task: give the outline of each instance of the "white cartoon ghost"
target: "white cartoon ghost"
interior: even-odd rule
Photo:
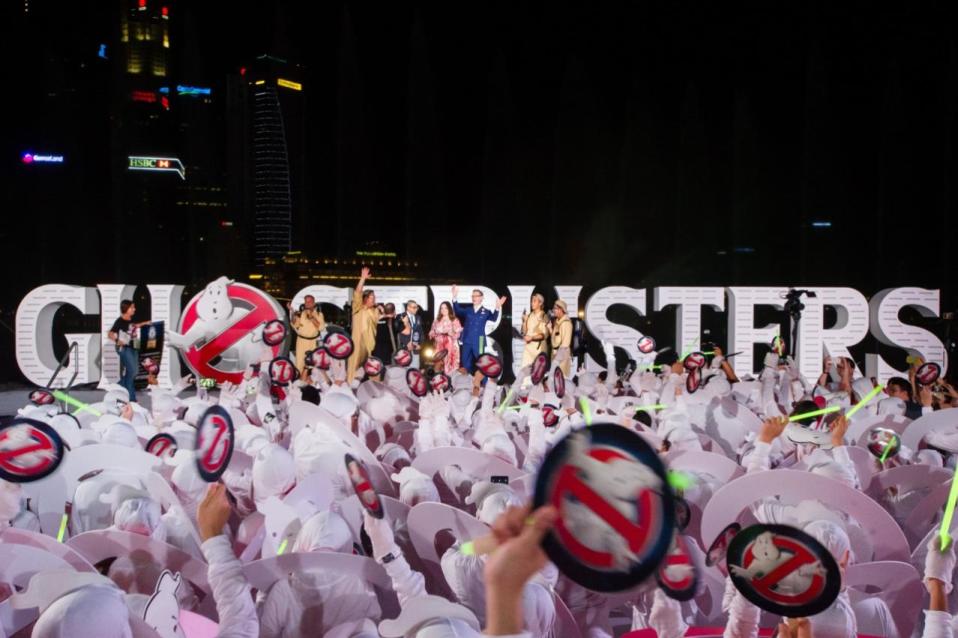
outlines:
[[[774,543],[774,535],[767,531],[758,535],[753,542],[751,549],[753,560],[747,569],[737,565],[730,565],[730,571],[735,575],[750,581],[763,578],[772,572],[778,567],[792,558],[792,553],[782,552]],[[815,575],[826,577],[825,569],[818,560],[803,565],[780,580],[771,588],[778,593],[784,595],[798,595],[808,590]]]
[[[155,591],[145,607],[144,614],[144,622],[156,631],[163,638],[186,638],[179,621],[179,607],[176,594],[181,582],[181,575],[178,573],[174,575],[166,569],[161,575],[157,583]]]
[[[688,562],[668,564],[667,561],[663,571],[665,579],[670,582],[675,583],[682,582],[694,575],[694,568],[688,555],[684,548],[679,546],[678,540],[677,536],[673,536],[673,540],[669,551],[668,556],[672,556],[685,557]]]
[[[661,480],[652,470],[633,460],[618,458],[605,463],[588,455],[589,439],[583,432],[569,436],[568,443],[567,462],[579,470],[579,478],[592,490],[629,520],[635,522],[637,518],[636,498],[643,489],[661,489]],[[628,539],[610,525],[587,506],[574,499],[565,497],[562,504],[564,525],[577,540],[593,550],[611,554],[613,570],[628,571],[638,559],[629,546]]]
[[[198,344],[204,343],[221,334],[232,326],[249,311],[235,307],[228,293],[228,287],[235,282],[223,276],[208,284],[196,301],[197,318],[184,335],[168,330],[166,337],[168,343],[172,346],[184,351]],[[244,368],[250,364],[271,359],[272,351],[263,343],[262,332],[265,322],[244,336],[220,354],[220,361],[224,367],[235,370]]]

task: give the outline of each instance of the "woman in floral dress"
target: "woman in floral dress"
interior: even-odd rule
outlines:
[[[432,325],[429,335],[434,341],[435,351],[445,350],[447,354],[443,362],[445,374],[450,375],[460,367],[460,347],[458,341],[463,328],[459,320],[455,317],[450,302],[442,302],[439,307],[439,315]]]

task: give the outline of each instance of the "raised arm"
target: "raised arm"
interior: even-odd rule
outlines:
[[[370,271],[368,267],[363,267],[361,271],[361,275],[353,294],[353,302],[352,313],[355,314],[362,308],[362,299],[365,283],[370,275]]]
[[[498,319],[501,308],[507,300],[507,297],[503,296],[498,298],[496,303],[496,307],[495,311],[491,314],[490,321],[496,322]]]

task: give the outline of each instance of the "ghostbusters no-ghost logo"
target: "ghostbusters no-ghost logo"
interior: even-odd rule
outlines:
[[[428,392],[428,385],[425,377],[419,369],[408,369],[406,375],[407,385],[412,393],[417,397],[424,397]]]
[[[373,486],[367,469],[364,464],[351,455],[346,453],[345,458],[346,470],[356,494],[361,504],[370,515],[379,519],[383,518],[384,512],[380,499]]]
[[[321,347],[306,353],[306,360],[308,365],[323,370],[329,370],[331,363],[331,358],[325,347]]]
[[[498,378],[503,369],[501,360],[496,355],[489,353],[485,353],[476,358],[476,367],[482,374],[488,378]]]
[[[435,392],[443,392],[449,389],[451,385],[451,381],[449,376],[443,373],[437,373],[430,379],[430,387]]]
[[[281,386],[286,386],[294,379],[297,373],[295,366],[287,357],[277,357],[270,362],[269,369],[269,373],[271,381],[274,385]]]
[[[282,344],[286,337],[287,331],[285,322],[276,319],[266,323],[263,328],[263,341],[270,346],[276,346]]]
[[[685,537],[676,534],[665,558],[656,572],[656,579],[661,589],[670,597],[679,601],[686,601],[691,599],[696,595],[699,579],[699,571],[693,560]]]
[[[162,458],[167,457],[172,457],[175,453],[177,449],[177,444],[175,438],[171,435],[167,433],[159,433],[152,437],[145,445],[145,451],[151,454]]]
[[[683,363],[685,369],[691,371],[703,368],[707,362],[706,356],[700,352],[693,352],[686,357]]]
[[[16,418],[0,430],[0,478],[9,482],[24,483],[39,480],[53,473],[63,459],[64,447],[61,439],[55,430],[46,423],[28,418]]]
[[[253,287],[220,277],[189,301],[180,319],[178,333],[170,331],[167,335],[167,342],[180,350],[188,366],[198,378],[211,378],[220,383],[229,382],[239,385],[243,379],[243,373],[251,364],[264,358],[264,348],[270,349],[270,359],[282,353],[282,345],[267,345],[262,339],[262,328],[270,322],[283,319],[285,315],[281,306],[269,295]]]
[[[640,352],[644,354],[649,354],[655,351],[656,343],[652,337],[648,336],[644,336],[639,339],[637,343],[637,347]]]
[[[29,397],[29,401],[35,405],[39,406],[50,405],[55,402],[55,397],[50,391],[40,389],[42,390],[36,390],[30,393]]]
[[[548,356],[544,353],[540,353],[533,361],[530,375],[530,379],[533,385],[537,385],[542,382],[549,370],[550,366],[550,361]]]
[[[364,362],[364,371],[368,377],[374,377],[378,376],[382,373],[384,366],[383,362],[378,357],[371,356]]]
[[[773,524],[769,525],[754,525],[743,530],[732,540],[727,553],[727,565],[733,584],[746,599],[765,611],[793,618],[811,616],[827,609],[838,595],[841,583],[840,571],[835,560],[824,546],[807,533],[789,526]]]
[[[204,413],[197,426],[195,448],[197,468],[202,479],[207,482],[214,482],[218,480],[228,466],[233,452],[234,442],[234,428],[232,419],[226,409],[217,405],[208,408]]]
[[[560,419],[558,407],[550,404],[545,404],[542,409],[543,415],[543,424],[547,427],[555,427]]]
[[[560,367],[556,367],[553,374],[553,383],[554,387],[553,389],[557,397],[561,399],[565,396],[566,388],[566,384],[565,377]]]
[[[339,360],[345,360],[349,358],[354,349],[354,345],[350,336],[340,332],[330,332],[324,340],[324,348],[332,358]]]
[[[404,367],[408,367],[412,362],[412,357],[411,353],[407,350],[403,349],[404,350],[397,350],[393,358],[394,363],[399,366]]]
[[[672,494],[667,485],[664,468],[655,451],[634,432],[613,424],[595,424],[585,430],[571,434],[558,443],[546,457],[535,486],[534,507],[550,503],[558,508],[560,515],[552,531],[544,539],[543,546],[549,557],[568,578],[589,589],[607,592],[621,591],[639,584],[657,568],[670,546],[674,527]]]
[[[919,384],[926,386],[934,384],[941,377],[941,366],[934,362],[927,362],[920,366],[916,372],[915,377]]]

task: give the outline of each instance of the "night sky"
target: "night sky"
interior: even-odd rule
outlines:
[[[173,44],[182,81],[222,88],[227,75],[258,54],[271,53],[307,67],[309,211],[328,229],[340,224],[347,246],[331,246],[332,232],[305,239],[317,254],[333,254],[374,239],[427,263],[438,279],[446,273],[499,287],[509,283],[611,285],[848,285],[870,295],[885,287],[912,285],[942,289],[942,311],[956,307],[955,262],[950,251],[958,235],[958,35],[948,3],[776,3],[639,2],[589,3],[221,3],[171,2],[179,17]],[[40,255],[23,244],[35,213],[52,216],[71,229],[96,225],[102,194],[85,194],[84,179],[97,180],[95,167],[70,183],[78,190],[69,210],[44,211],[16,181],[22,145],[55,132],[64,142],[92,146],[84,121],[53,122],[42,96],[55,73],[69,73],[45,58],[95,53],[96,43],[116,29],[118,3],[61,4],[33,2],[34,12],[43,15],[44,37],[24,29],[18,2],[5,9],[11,76],[22,89],[8,104],[4,152],[8,223],[0,233],[0,250],[30,264],[22,278],[5,278],[2,300],[5,318],[25,291],[54,277],[83,285],[115,280],[114,263],[93,256],[81,267],[68,244],[46,243]]]

